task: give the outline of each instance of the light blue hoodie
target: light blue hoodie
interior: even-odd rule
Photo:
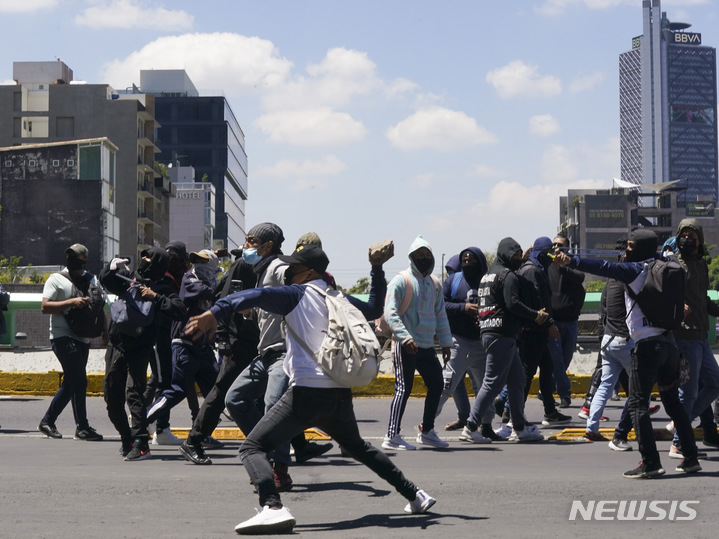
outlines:
[[[406,287],[404,277],[400,274],[396,275],[389,283],[385,302],[384,315],[395,339],[402,345],[412,338],[419,348],[433,348],[436,334],[442,347],[450,347],[452,343],[452,338],[446,314],[444,300],[441,288],[431,274],[433,266],[425,277],[418,271],[410,255],[410,266],[412,289],[413,295],[406,312],[400,318],[398,311],[404,297]],[[429,244],[420,234],[413,242],[409,251],[408,256],[423,247],[432,250]]]

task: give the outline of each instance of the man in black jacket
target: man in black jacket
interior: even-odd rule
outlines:
[[[536,311],[545,310],[551,318],[543,324],[532,322],[525,326],[519,338],[519,353],[525,372],[525,400],[528,394],[534,376],[539,367],[539,384],[544,406],[544,425],[569,422],[572,418],[559,412],[556,407],[553,395],[553,364],[548,345],[549,337],[557,338],[559,333],[551,314],[551,295],[548,282],[547,269],[553,261],[549,256],[552,247],[552,241],[547,237],[539,237],[535,241],[528,257],[517,272],[524,280],[527,305]]]
[[[568,408],[571,404],[571,386],[566,372],[571,362],[576,347],[578,330],[578,320],[585,297],[585,290],[583,286],[584,274],[569,267],[556,264],[550,264],[547,269],[551,296],[551,312],[559,333],[559,338],[549,338],[549,347],[554,367],[554,379],[557,392],[560,398],[560,408]],[[552,247],[556,252],[568,252],[570,245],[568,238],[560,235],[555,237]]]
[[[128,259],[115,258],[100,272],[100,281],[107,291],[119,297],[134,283],[139,284],[142,299],[155,303],[155,320],[136,335],[129,335],[121,332],[113,320],[109,330],[110,342],[105,356],[106,368],[103,391],[109,418],[119,433],[122,441],[121,453],[127,461],[136,461],[150,458],[147,425],[147,412],[144,397],[146,385],[148,364],[153,355],[156,338],[156,324],[160,313],[165,313],[175,321],[186,317],[187,310],[179,295],[168,287],[162,286],[160,282],[168,266],[169,257],[164,248],[151,248],[143,251],[134,273],[127,267]],[[130,427],[125,410],[126,401],[133,421]]]

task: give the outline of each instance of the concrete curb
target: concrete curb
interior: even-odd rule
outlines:
[[[62,373],[57,371],[41,373],[15,372],[0,372],[0,394],[21,395],[33,395],[50,396],[55,394],[60,385]],[[391,397],[394,392],[395,376],[385,374],[379,376],[368,385],[353,388],[354,397]],[[591,375],[569,375],[573,396],[576,398],[583,398],[591,381]],[[87,377],[88,381],[87,396],[103,396],[104,373],[88,373]],[[426,397],[426,387],[420,375],[415,375],[411,397]],[[535,375],[529,394],[536,395],[538,388],[538,379]],[[469,394],[473,395],[471,384],[467,377],[465,381]]]

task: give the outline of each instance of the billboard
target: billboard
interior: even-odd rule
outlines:
[[[715,205],[713,201],[696,201],[692,202],[687,202],[686,211],[686,216],[694,218],[704,218],[713,219],[714,215]]]
[[[585,225],[586,229],[607,228],[623,229],[626,230],[629,221],[628,216],[629,209],[625,195],[598,194],[596,195],[585,195],[584,199],[585,201],[586,221]]]

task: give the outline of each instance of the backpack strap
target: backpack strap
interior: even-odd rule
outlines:
[[[405,291],[400,305],[398,309],[398,314],[400,317],[406,313],[410,305],[413,293],[413,287],[410,275],[408,271],[404,270],[400,271],[405,283]]]
[[[461,271],[454,273],[452,282],[451,287],[450,297],[454,299],[454,297],[458,289],[462,279],[463,275]]]

